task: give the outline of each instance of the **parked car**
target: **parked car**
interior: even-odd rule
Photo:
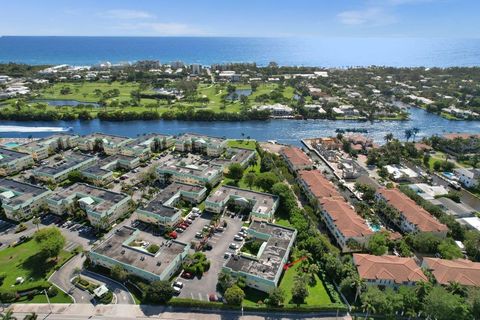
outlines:
[[[216,294],[215,293],[211,293],[210,295],[209,293],[209,301],[212,302],[217,302],[219,300]]]
[[[224,230],[224,228],[220,226],[216,228],[215,231],[218,232],[223,232]]]
[[[179,281],[175,281],[173,284],[174,287],[183,288],[183,283]]]
[[[234,238],[235,241],[243,241],[244,239],[244,238],[238,235],[235,235]]]
[[[239,248],[239,245],[235,243],[231,243],[229,246],[230,249],[234,249],[235,250]]]
[[[203,238],[203,236],[201,232],[197,232],[195,235],[195,239],[196,238],[200,239]]]
[[[174,230],[178,233],[183,233],[184,231],[185,230],[181,228],[177,228]]]
[[[184,271],[181,275],[181,277],[187,279],[191,279],[193,278],[193,274],[192,274],[188,272]]]
[[[224,257],[224,259],[226,259],[230,258],[231,254],[230,252],[225,252]]]
[[[175,286],[171,287],[173,288],[174,292],[175,295],[179,295],[181,292],[181,288]]]
[[[185,230],[186,228],[187,230],[188,225],[182,224],[181,224],[177,226],[179,227],[177,228],[181,228]]]

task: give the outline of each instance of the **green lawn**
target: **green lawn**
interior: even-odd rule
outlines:
[[[116,111],[133,112],[140,113],[146,111],[156,111],[161,114],[168,110],[175,111],[181,111],[191,107],[198,109],[208,109],[217,113],[219,112],[238,113],[244,107],[239,100],[233,101],[222,102],[222,96],[226,94],[226,84],[207,84],[199,83],[197,89],[197,97],[201,97],[205,96],[209,98],[209,103],[199,102],[192,102],[183,100],[170,104],[165,100],[159,100],[147,98],[142,98],[140,102],[140,106],[124,106],[112,107],[106,106],[101,108],[95,107],[78,107],[67,106],[57,107],[47,105],[45,111],[49,111],[60,112],[66,114],[76,114],[82,111],[87,111],[95,118],[100,111],[112,112]],[[96,89],[106,92],[115,89],[119,90],[119,96],[106,100],[107,104],[114,99],[120,102],[131,100],[131,92],[140,88],[140,84],[136,82],[120,82],[118,81],[110,83],[109,82],[65,82],[55,83],[50,87],[40,90],[37,97],[41,99],[66,100],[76,100],[86,102],[97,102],[101,99],[101,95],[94,94]],[[256,106],[255,98],[263,94],[267,94],[274,90],[279,85],[270,83],[263,83],[258,86],[257,90],[248,97],[248,106]],[[294,94],[294,87],[286,87],[283,92],[284,96],[288,99],[292,98]],[[242,89],[250,89],[249,85],[241,84],[237,84],[235,88]],[[70,88],[71,93],[65,94],[61,94],[61,90],[66,87]],[[30,108],[34,111],[38,111],[35,104],[30,104]],[[153,93],[152,88],[148,88],[142,93]],[[273,103],[273,101],[268,101],[264,103]]]
[[[309,296],[307,297],[305,305],[312,306],[318,306],[327,305],[332,303],[328,294],[322,282],[318,276],[315,276],[316,280],[316,285],[308,287],[309,292]],[[298,263],[286,271],[283,276],[281,280],[280,287],[284,290],[286,295],[285,304],[287,306],[297,306],[290,303],[292,298],[292,294],[291,293],[294,281],[294,277],[302,263]]]
[[[6,277],[0,289],[15,288],[11,286],[14,285],[17,277],[23,277],[25,280],[24,284],[28,284],[40,281],[45,281],[53,272],[56,265],[61,263],[70,257],[71,253],[64,251],[61,252],[57,262],[52,259],[44,261],[39,252],[40,250],[39,246],[33,239],[15,247],[10,247],[0,251],[0,271],[5,273]]]
[[[256,173],[256,174],[260,173],[261,161],[260,157],[259,156],[257,152],[257,161],[254,165],[247,167],[244,171],[244,175],[238,184],[238,187],[249,190],[260,191],[258,192],[262,192],[264,191],[255,186],[252,186],[252,188],[249,187],[245,181],[245,176],[248,172],[252,171]],[[221,185],[225,185],[226,184],[230,181],[232,181],[232,179],[225,177],[222,181]]]
[[[130,92],[139,89],[139,84],[134,82],[112,82],[111,84],[106,82],[69,82],[67,83],[57,83],[41,92],[41,98],[46,99],[73,100],[76,100],[88,102],[97,102],[100,98],[94,94],[94,90],[98,89],[104,92],[114,89],[118,89],[120,91],[120,95],[115,98],[120,101],[131,100]],[[71,94],[62,95],[60,92],[63,87],[71,87]]]
[[[69,303],[73,303],[72,299],[69,295],[58,289],[58,293],[56,296],[49,298],[51,304],[52,303],[63,303],[67,304]],[[31,299],[28,299],[28,297],[23,297],[16,301],[16,303],[48,303],[48,301],[44,293],[35,296]]]
[[[227,141],[228,147],[237,148],[248,149],[252,150],[256,150],[256,140],[236,139],[232,139]]]

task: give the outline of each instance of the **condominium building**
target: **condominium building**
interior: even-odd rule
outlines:
[[[248,230],[249,241],[256,241],[261,242],[259,250],[256,254],[251,254],[240,251],[230,257],[225,263],[222,269],[236,278],[240,277],[244,278],[247,286],[268,293],[272,292],[278,285],[285,266],[287,262],[297,234],[297,230],[277,225],[259,221],[253,221]]]
[[[311,159],[300,149],[291,145],[290,147],[284,147],[280,152],[281,156],[284,158],[289,168],[293,172],[300,170],[310,169],[313,167],[313,163]]]
[[[80,138],[78,146],[80,150],[85,151],[102,151],[108,155],[115,155],[121,153],[122,148],[127,144],[133,140],[131,138],[125,137],[100,133],[92,133],[94,134],[87,135]]]
[[[35,214],[35,210],[39,209],[45,203],[45,199],[52,193],[49,189],[38,186],[9,179],[0,179],[0,198],[6,217],[13,220],[18,221],[30,218]]]
[[[279,198],[275,195],[242,189],[230,186],[222,186],[207,197],[205,204],[205,210],[217,213],[221,213],[226,208],[228,204],[232,203],[238,206],[247,207],[250,211],[250,219],[264,221],[272,221],[274,217],[274,214],[279,204]]]
[[[131,197],[125,194],[115,192],[81,183],[77,183],[71,186],[57,190],[46,198],[46,203],[48,204],[50,211],[58,215],[62,215],[72,208],[77,206],[85,211],[90,222],[93,226],[97,226],[101,228],[106,228],[119,218],[130,210],[130,203]]]
[[[244,168],[245,168],[255,162],[256,154],[255,150],[246,149],[240,148],[228,148],[222,156],[218,158],[212,160],[212,163],[223,167],[225,174],[227,171],[230,164],[234,163],[238,163]]]
[[[100,186],[105,185],[109,183],[114,179],[113,175],[113,171],[118,169],[131,170],[139,166],[140,164],[140,159],[136,157],[117,154],[99,160],[92,165],[81,170],[81,174],[91,182],[95,185]]]
[[[0,176],[4,176],[19,172],[26,168],[31,167],[34,163],[33,158],[30,154],[4,148],[0,148]]]
[[[303,190],[310,200],[332,197],[342,198],[341,194],[337,190],[332,182],[325,178],[325,177],[320,171],[316,170],[302,170],[298,172],[297,180],[300,186]]]
[[[141,278],[149,282],[158,281],[169,281],[174,274],[180,269],[184,259],[188,254],[190,248],[189,244],[184,243],[174,240],[166,240],[127,226],[123,226],[93,249],[89,251],[88,255],[93,264],[109,268],[116,266],[120,266],[130,274]]]
[[[199,158],[193,155],[189,155],[188,157],[171,159],[163,163],[157,167],[157,172],[162,183],[177,182],[189,184],[193,184],[204,185],[209,184],[212,186],[216,185],[223,178],[223,167],[214,164],[210,161]]]
[[[174,182],[161,191],[158,195],[146,205],[139,208],[135,211],[138,220],[154,224],[166,226],[172,226],[178,223],[182,215],[182,211],[174,207],[179,200],[187,201],[193,204],[198,204],[204,199],[207,194],[207,190],[204,186],[192,185]]]
[[[59,160],[53,160],[48,164],[37,168],[32,171],[34,177],[39,180],[44,181],[49,181],[57,183],[61,182],[67,179],[70,173],[76,170],[81,170],[96,163],[97,158],[92,156],[83,154],[78,152],[71,152],[67,153],[64,153]]]
[[[30,142],[19,146],[17,148],[19,151],[28,153],[32,156],[35,161],[39,161],[47,158],[51,155],[55,153],[56,150],[63,150],[71,148],[77,146],[79,140],[79,136],[66,134],[56,134],[49,137],[36,140]]]
[[[121,149],[121,153],[124,155],[137,157],[142,159],[146,159],[155,151],[157,152],[168,148],[174,145],[175,141],[174,137],[170,135],[165,135],[153,133],[154,134],[149,134],[143,135],[135,139],[130,141],[124,145]]]
[[[368,242],[369,239],[374,233],[367,224],[365,220],[357,214],[354,210],[345,200],[336,198],[320,198],[321,214],[323,219],[330,232],[336,240],[337,243],[341,248],[343,252],[349,252],[357,250]]]
[[[182,152],[195,152],[204,154],[209,156],[216,157],[220,156],[225,150],[227,145],[227,140],[222,138],[187,133],[177,137],[175,143],[175,150]]]
[[[412,286],[419,282],[428,282],[428,278],[423,272],[421,268],[412,257],[399,257],[391,255],[378,256],[367,254],[353,254],[353,262],[361,279],[363,279],[367,285],[371,285],[396,288],[400,286]]]
[[[380,188],[377,192],[377,199],[380,201],[384,201],[399,212],[399,217],[398,221],[391,221],[396,224],[402,231],[407,233],[412,232],[427,232],[432,233],[441,237],[445,237],[448,231],[448,227],[440,222],[428,212],[399,190],[397,189],[392,189]]]
[[[449,260],[436,258],[423,258],[422,267],[430,271],[438,284],[443,285],[448,285],[452,283],[457,283],[464,286],[475,287],[480,287],[480,263],[464,259]]]

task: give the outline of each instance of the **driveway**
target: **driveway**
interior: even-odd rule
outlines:
[[[179,278],[178,281],[184,282],[184,286],[179,296],[180,297],[208,301],[208,294],[215,293],[219,294],[216,289],[218,276],[226,260],[224,257],[225,252],[233,252],[229,247],[230,243],[234,242],[240,245],[242,243],[233,240],[233,238],[241,229],[243,222],[239,217],[232,218],[228,217],[223,217],[221,220],[227,221],[227,229],[221,233],[215,233],[209,240],[213,247],[211,251],[205,251],[206,256],[210,261],[210,269],[201,278],[187,279]],[[199,231],[205,223],[201,222]]]
[[[74,257],[61,268],[54,273],[52,275],[49,280],[51,282],[57,286],[65,292],[69,293],[73,298],[75,303],[90,303],[90,296],[88,292],[79,289],[73,285],[70,281],[74,276],[75,272],[77,268],[81,270],[83,266],[83,262],[85,261],[85,257],[81,257],[81,255],[77,255]]]
[[[82,277],[86,277],[87,279],[91,279],[98,283],[105,284],[107,288],[117,296],[117,300],[116,304],[135,304],[135,301],[132,295],[125,286],[118,282],[105,276],[85,270],[82,273]]]

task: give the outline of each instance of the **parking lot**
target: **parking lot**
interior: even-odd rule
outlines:
[[[239,216],[233,218],[229,217],[222,217],[221,221],[226,220],[227,226],[223,232],[215,232],[208,241],[212,246],[212,249],[204,252],[210,261],[210,269],[200,278],[186,279],[179,277],[178,280],[184,285],[178,297],[181,297],[207,301],[212,293],[219,295],[216,289],[217,279],[223,265],[226,260],[224,256],[226,252],[235,252],[228,247],[232,243],[236,243],[241,247],[241,241],[234,241],[234,237],[241,229],[243,222]],[[193,240],[197,240],[195,234],[201,231],[205,225],[209,224],[211,220],[209,214],[204,214],[193,222],[178,238],[178,240],[188,243]]]

